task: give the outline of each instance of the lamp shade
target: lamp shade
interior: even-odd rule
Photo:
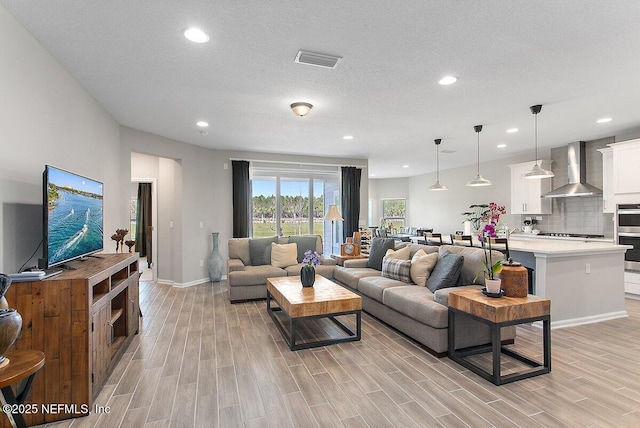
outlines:
[[[448,190],[448,188],[440,182],[439,177],[439,146],[441,143],[442,139],[435,139],[434,141],[436,146],[436,150],[437,174],[437,179],[436,183],[429,188],[429,190],[434,191],[441,191]]]
[[[492,185],[491,181],[481,176],[480,171],[480,144],[479,137],[481,130],[482,132],[483,126],[481,125],[477,125],[473,127],[477,135],[477,149],[478,153],[477,164],[477,176],[473,179],[466,183],[466,186],[473,187],[488,186]]]
[[[296,102],[298,103],[294,103],[290,106],[294,114],[301,117],[305,116],[309,113],[313,106],[312,104],[304,102]]]
[[[534,128],[535,134],[534,138],[535,144],[535,164],[530,171],[527,172],[522,175],[522,178],[529,179],[541,179],[554,177],[554,173],[552,171],[541,168],[538,164],[538,133],[537,116],[541,111],[543,105],[535,105],[530,107],[531,114],[534,114]]]
[[[324,221],[342,221],[344,220],[340,213],[339,212],[336,205],[329,205],[329,207],[326,214],[324,218]]]

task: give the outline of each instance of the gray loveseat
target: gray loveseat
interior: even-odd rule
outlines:
[[[336,261],[329,257],[322,256],[323,249],[322,238],[318,235],[303,235],[296,236],[273,238],[230,238],[228,245],[229,258],[227,262],[227,273],[229,288],[229,298],[232,303],[246,300],[266,298],[266,279],[272,277],[293,276],[300,275],[301,263],[303,255],[306,250],[313,250],[321,254],[321,264],[316,267],[316,273],[332,280]],[[283,268],[271,266],[268,253],[262,260],[257,254],[263,242],[266,249],[270,239],[279,244],[285,244],[296,242],[298,254],[297,263]]]
[[[485,280],[480,276],[474,284],[474,278],[481,267],[480,261],[484,258],[483,250],[479,248],[445,245],[439,247],[414,244],[409,244],[411,258],[421,248],[427,253],[446,251],[464,256],[461,274],[457,282],[458,287],[442,288],[433,293],[426,286],[411,284],[382,276],[382,271],[367,267],[368,259],[346,260],[343,267],[337,266],[334,273],[334,281],[352,290],[361,296],[364,310],[424,345],[428,351],[437,356],[445,356],[448,349],[448,296],[451,291],[470,288],[482,289]],[[490,329],[485,325],[466,318],[459,318],[456,327],[456,348],[462,348],[490,343]],[[502,342],[515,339],[515,327],[507,327],[502,330]],[[504,258],[500,252],[494,251],[493,259]]]

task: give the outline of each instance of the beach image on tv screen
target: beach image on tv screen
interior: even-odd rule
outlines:
[[[61,170],[49,167],[47,196],[48,210],[48,265],[52,265],[87,254],[101,250],[103,246],[103,187],[102,183]]]

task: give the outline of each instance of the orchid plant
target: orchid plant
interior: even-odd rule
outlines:
[[[304,254],[305,256],[303,260],[303,263],[308,267],[314,267],[318,265],[320,265],[320,256],[318,252],[316,251],[307,250]]]
[[[484,260],[480,260],[483,268],[479,270],[474,279],[474,282],[482,272],[486,279],[494,280],[496,275],[502,271],[502,266],[505,261],[504,259],[500,259],[494,262],[492,256],[491,237],[495,237],[495,225],[490,223],[485,225],[481,233],[478,237],[480,239],[484,254]]]

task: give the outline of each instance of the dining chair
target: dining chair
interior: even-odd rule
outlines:
[[[424,234],[426,245],[432,245],[439,246],[443,244],[442,237],[442,233],[424,232]]]
[[[450,234],[451,241],[453,245],[464,245],[472,247],[474,246],[473,241],[473,235],[458,235]]]
[[[499,244],[504,244],[505,246],[504,251],[503,249],[497,250],[502,252],[505,256],[506,260],[509,260],[509,252],[508,239],[506,238],[493,238],[494,243]]]

